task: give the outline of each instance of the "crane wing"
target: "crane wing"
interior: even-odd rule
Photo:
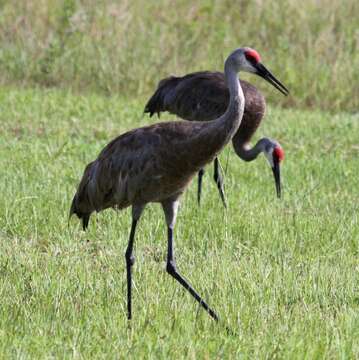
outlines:
[[[156,113],[167,111],[180,117],[186,120],[206,121],[215,119],[223,114],[227,107],[229,99],[229,91],[225,84],[223,73],[217,72],[206,72],[208,71],[189,74],[183,77],[171,77],[161,80],[156,91],[147,104],[145,108],[145,113],[148,112],[151,116]]]

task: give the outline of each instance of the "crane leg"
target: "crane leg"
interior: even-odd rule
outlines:
[[[175,224],[177,212],[178,205],[178,201],[174,201],[176,202],[162,203],[163,208],[165,212],[167,225],[168,229],[168,247],[167,260],[166,271],[184,287],[198,302],[208,313],[215,321],[219,320],[218,316],[195,290],[188,282],[187,280],[180,275],[177,269],[174,253],[173,229]]]
[[[200,171],[198,173],[198,190],[197,195],[198,205],[200,205],[201,197],[202,185],[202,181],[204,173],[205,172],[204,169],[200,169]]]
[[[133,206],[132,211],[132,222],[130,235],[128,244],[125,255],[126,262],[127,278],[127,300],[128,320],[132,319],[132,266],[134,265],[135,259],[133,252],[133,248],[136,226],[144,207],[142,206]]]
[[[224,207],[227,208],[227,204],[224,192],[224,186],[223,177],[220,170],[220,167],[218,158],[216,157],[214,161],[214,181],[215,181],[221,198],[223,203]]]

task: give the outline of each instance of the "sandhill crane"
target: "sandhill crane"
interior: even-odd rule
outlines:
[[[210,122],[192,122],[182,121],[157,123],[150,126],[135,129],[117,137],[102,150],[96,160],[87,165],[71,205],[70,215],[75,214],[82,220],[83,230],[87,228],[91,212],[98,212],[110,207],[120,209],[132,206],[132,222],[128,245],[125,253],[127,277],[127,315],[130,320],[132,316],[132,273],[131,269],[134,263],[133,249],[135,232],[138,221],[147,203],[152,202],[161,203],[165,216],[168,233],[168,245],[166,271],[173,277],[194,297],[213,319],[218,320],[218,316],[178,271],[175,263],[173,234],[180,197],[195,174],[208,163],[212,161],[235,134],[240,124],[244,110],[244,96],[236,74],[241,70],[257,74],[265,79],[273,85],[286,89],[261,63],[257,52],[249,48],[238,48],[225,60],[225,75],[230,94],[230,100],[226,112],[219,118]]]
[[[189,74],[182,77],[171,76],[160,81],[155,92],[146,104],[144,112],[149,113],[151,118],[156,113],[159,117],[161,112],[167,111],[189,121],[209,121],[219,117],[225,112],[229,102],[229,90],[226,84],[224,73],[203,71]],[[284,156],[283,149],[277,141],[267,138],[260,139],[253,148],[250,148],[249,142],[262,121],[265,111],[266,104],[263,96],[256,87],[245,81],[240,80],[245,99],[245,106],[243,118],[240,126],[232,141],[236,154],[244,161],[252,161],[263,151],[272,168],[275,181],[277,196],[281,198],[280,163]],[[214,161],[214,179],[225,207],[226,203],[223,186],[223,180],[217,156]],[[205,169],[201,169],[198,174],[198,202],[200,204],[202,184],[202,179]],[[287,94],[282,88],[276,86],[282,93]]]

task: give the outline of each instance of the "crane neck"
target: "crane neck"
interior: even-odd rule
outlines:
[[[225,62],[224,71],[226,83],[228,87],[230,95],[229,104],[224,114],[220,117],[210,122],[209,129],[213,131],[214,136],[218,139],[218,145],[220,145],[219,151],[231,140],[237,131],[241,123],[244,112],[244,108],[245,100],[243,91],[238,78],[238,71],[233,63],[233,61],[230,56]]]
[[[245,101],[243,91],[239,81],[238,75],[236,71],[231,58],[228,58],[225,63],[224,70],[226,84],[229,90],[230,98],[229,104],[224,114],[218,120],[225,118],[224,121],[231,122],[231,119],[233,119],[233,127],[235,130],[232,136],[238,129],[242,119],[244,111],[244,105]]]
[[[256,159],[260,153],[264,152],[268,140],[267,138],[263,138],[258,141],[255,145],[255,146],[251,148],[249,142],[235,141],[236,140],[234,137],[232,141],[234,149],[236,153],[242,160],[247,161],[252,161]]]
[[[230,59],[227,59],[224,65],[224,73],[226,84],[228,87],[230,95],[230,98],[236,98],[239,91],[240,85],[238,79],[238,75],[234,68]]]
[[[244,112],[244,95],[238,79],[238,69],[230,57],[226,60],[225,67],[225,78],[230,94],[230,99],[229,104],[224,114],[218,118],[212,121],[198,123],[195,125],[198,129],[195,136],[191,137],[179,146],[179,153],[187,152],[185,156],[191,158],[191,168],[186,168],[189,172],[197,171],[213,160],[224,147],[232,138],[239,128]]]
[[[230,95],[229,104],[224,114],[215,120],[204,123],[204,130],[200,135],[201,138],[207,149],[206,153],[208,157],[207,163],[213,160],[223,148],[233,137],[237,131],[241,123],[244,111],[245,98],[238,77],[238,69],[233,63],[233,62],[230,56],[226,61],[224,66],[226,83],[228,87]]]

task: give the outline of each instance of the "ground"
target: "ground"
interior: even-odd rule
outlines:
[[[124,358],[131,354],[135,358],[347,358],[359,358],[359,244],[358,147],[359,117],[355,115],[278,109],[271,106],[255,140],[264,135],[279,140],[287,154],[282,166],[283,200],[277,200],[271,171],[263,156],[248,164],[238,160],[230,144],[221,155],[229,206],[227,211],[222,207],[212,176],[212,168],[208,166],[204,181],[203,203],[199,208],[196,202],[196,182],[192,184],[183,197],[175,233],[177,262],[180,270],[221,316],[221,322],[217,325],[165,271],[166,230],[162,212],[158,205],[147,206],[138,228],[135,249],[133,320],[130,325],[126,319],[125,251],[130,228],[130,212],[109,210],[92,217],[88,232],[84,233],[75,217],[68,223],[69,206],[84,168],[113,137],[129,129],[157,121],[142,115],[145,99],[130,101],[117,97],[75,94],[59,90],[18,90],[9,88],[0,90],[0,166],[1,170],[0,195],[0,352],[3,357]],[[234,333],[226,332],[227,325]]]

